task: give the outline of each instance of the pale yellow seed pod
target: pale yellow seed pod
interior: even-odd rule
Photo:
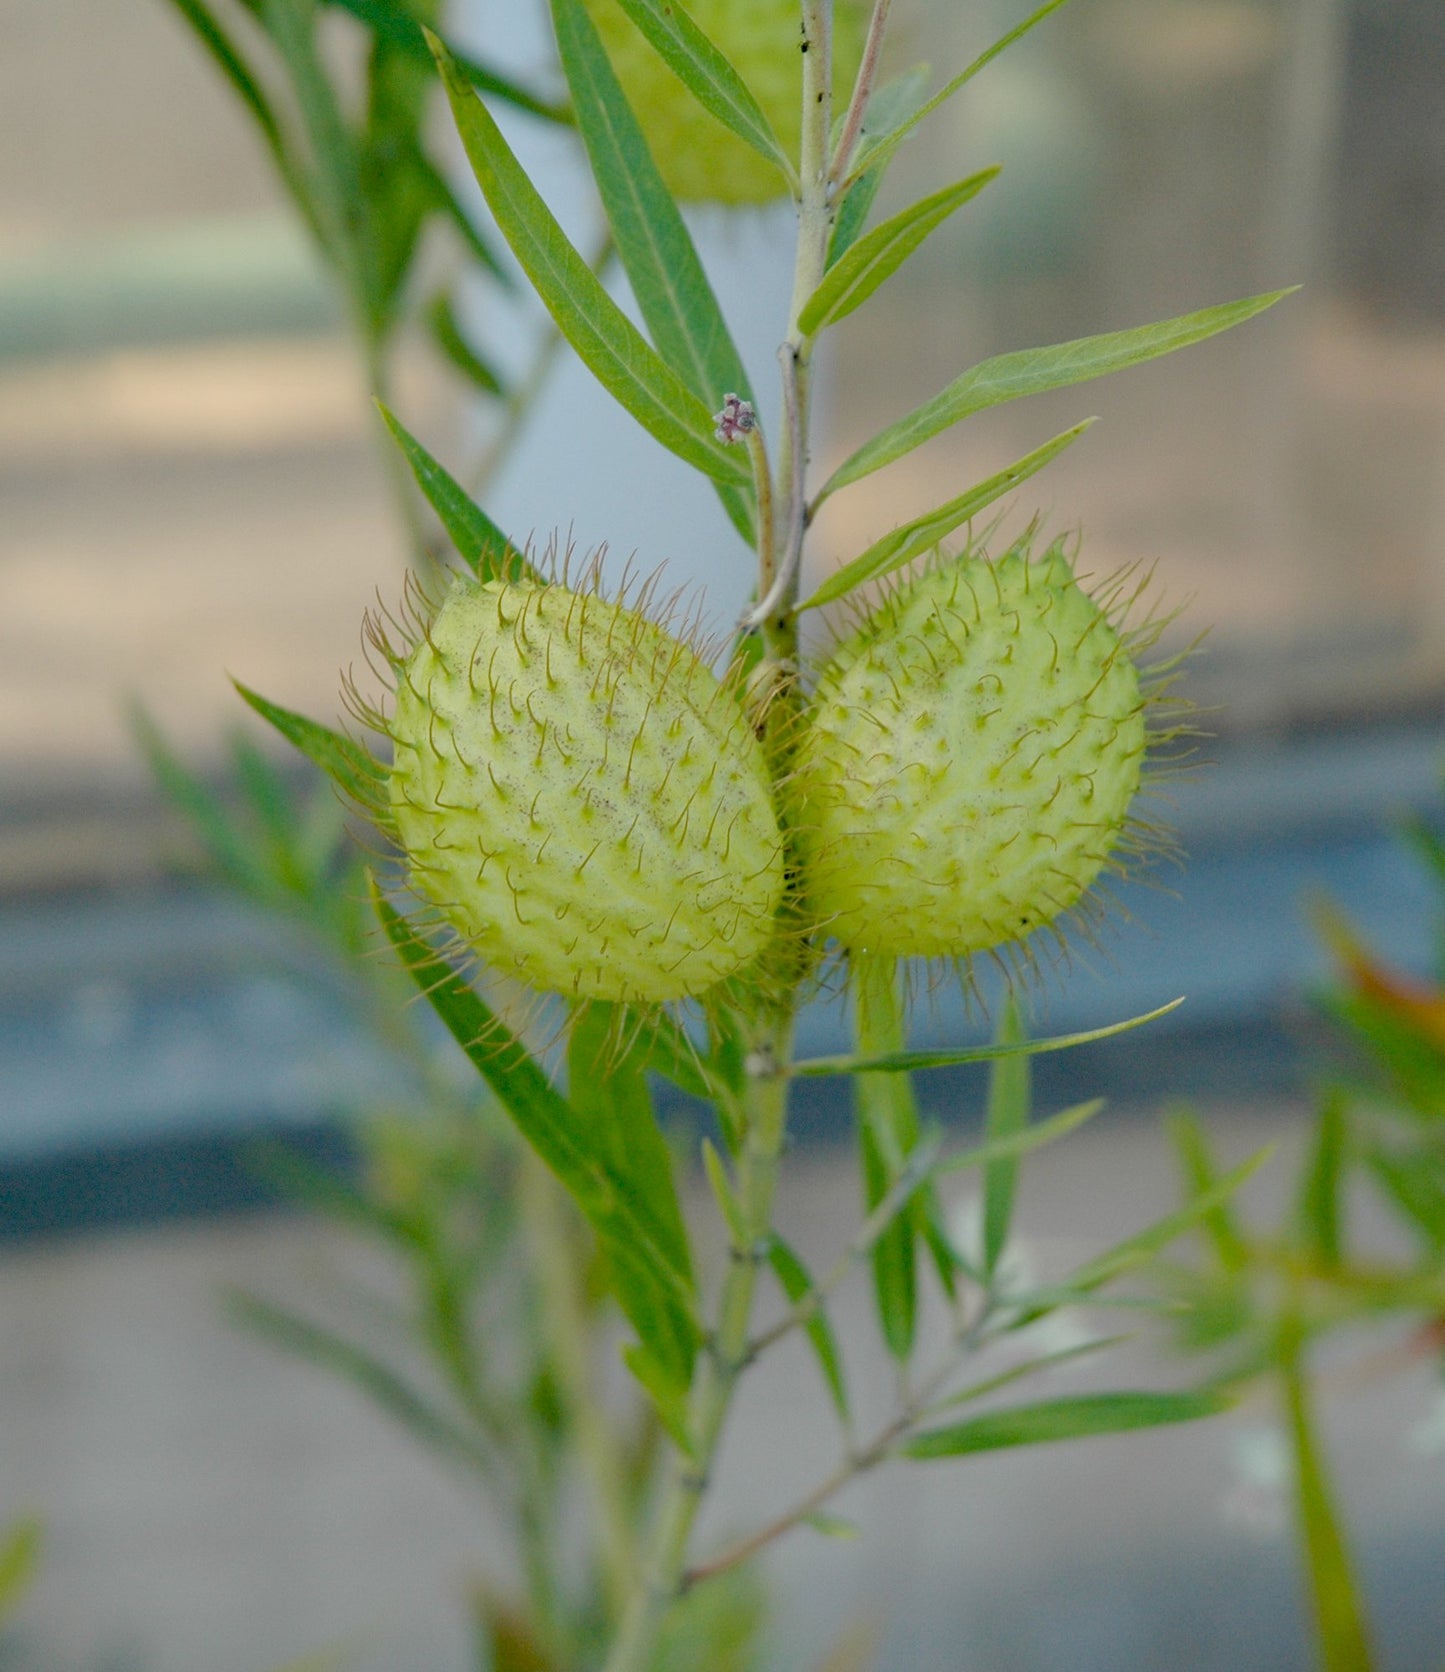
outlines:
[[[668,188],[680,200],[738,205],[770,201],[787,191],[781,171],[707,112],[665,64],[615,0],[585,0]],[[693,19],[734,65],[768,118],[786,154],[797,159],[801,132],[801,83],[798,0],[682,0]],[[835,84],[840,102],[848,97],[861,54],[863,19],[858,0],[840,0],[835,12],[834,37]]]
[[[656,1003],[702,994],[753,959],[770,938],[783,886],[782,848],[765,760],[734,692],[722,685],[692,648],[634,610],[558,584],[467,582],[458,582],[400,670],[389,732],[395,747],[390,800],[414,885],[486,964],[535,988],[579,997]]]
[[[1020,548],[993,564],[976,555],[940,565],[899,588],[836,653],[821,677],[800,744],[795,786],[810,910],[848,950],[903,957],[964,956],[1022,940],[1077,905],[1119,845],[1140,780],[1148,740],[1138,671],[1108,616],[1079,586],[1060,546],[1035,562]]]

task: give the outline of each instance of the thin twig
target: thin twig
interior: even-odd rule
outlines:
[[[683,1580],[684,1589],[725,1572],[747,1560],[815,1514],[854,1479],[885,1461],[913,1426],[927,1415],[929,1407],[969,1352],[974,1349],[992,1308],[987,1296],[974,1323],[958,1332],[945,1359],[924,1379],[898,1410],[864,1446],[851,1450],[827,1477],[784,1513],[751,1534],[724,1548],[719,1554],[688,1569]]]
[[[865,1258],[902,1208],[928,1176],[940,1147],[940,1138],[931,1135],[913,1150],[895,1181],[866,1219],[847,1247],[825,1274],[792,1309],[774,1324],[754,1338],[749,1357],[755,1357],[797,1328],[804,1327],[819,1313],[824,1302],[855,1266]]]
[[[829,171],[829,184],[836,186],[847,178],[861,134],[867,106],[876,80],[884,36],[893,0],[875,0],[861,59],[843,126]]]

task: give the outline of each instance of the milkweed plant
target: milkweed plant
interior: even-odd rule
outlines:
[[[823,475],[813,461],[814,358],[829,329],[874,298],[934,230],[994,183],[985,166],[880,220],[871,211],[890,164],[913,131],[1064,0],[1051,0],[932,92],[925,70],[882,78],[891,0],[549,0],[565,102],[539,98],[442,42],[435,8],[341,4],[371,30],[367,111],[351,123],[319,78],[313,3],[246,1],[290,77],[304,118],[294,137],[243,51],[200,0],[175,0],[248,105],[358,317],[374,369],[394,330],[420,225],[439,211],[497,276],[505,269],[421,149],[421,87],[436,73],[491,220],[564,344],[659,446],[710,481],[734,534],[711,565],[749,564],[755,577],[747,613],[720,643],[701,635],[698,599],[664,593],[657,577],[612,583],[601,554],[509,537],[388,408],[385,426],[454,556],[427,563],[365,619],[369,679],[347,681],[348,723],[327,726],[242,687],[244,699],[326,773],[369,827],[368,908],[419,1003],[440,1019],[516,1137],[497,1176],[519,1182],[533,1310],[549,1322],[547,1368],[500,1414],[474,1376],[452,1378],[488,1443],[507,1449],[507,1422],[564,1432],[590,1508],[596,1589],[568,1611],[566,1567],[549,1549],[561,1468],[519,1464],[523,1599],[489,1611],[492,1664],[631,1672],[746,1664],[714,1622],[688,1660],[678,1622],[702,1619],[757,1553],[805,1522],[826,1528],[831,1499],[863,1471],[1198,1418],[1222,1408],[1218,1391],[1127,1390],[1020,1401],[1011,1386],[1101,1342],[1046,1351],[1024,1328],[1099,1292],[1215,1211],[1254,1163],[1210,1180],[1186,1206],[1059,1279],[1021,1290],[1001,1276],[1021,1158],[1086,1121],[1097,1103],[1033,1118],[1028,1058],[1134,1027],[1144,1016],[1073,1038],[1026,1039],[1017,999],[1001,1001],[993,1044],[910,1050],[909,1014],[928,981],[957,978],[974,996],[980,960],[1003,969],[1012,990],[1100,913],[1101,886],[1168,843],[1139,800],[1168,768],[1186,724],[1145,575],[1090,575],[1085,536],[978,533],[980,516],[1084,436],[1087,419],[856,551],[805,597],[810,530],[822,505],[975,412],[1131,367],[1245,322],[1284,292],[1213,306],[1160,323],[1000,355],[969,367]],[[722,1545],[695,1531],[739,1383],[791,1335],[810,1343],[838,1429],[837,1467]],[[678,204],[746,206],[785,197],[797,210],[792,296],[777,324],[777,431],[773,434]],[[850,1083],[860,1168],[859,1215],[822,1271],[807,1268],[775,1213],[794,1083],[823,1076]],[[572,244],[492,115],[498,101],[576,130],[608,227],[603,261]],[[870,1268],[882,1349],[896,1364],[896,1403],[879,1418],[856,1409],[828,1307],[856,1268]],[[971,1061],[987,1065],[987,1129],[970,1148],[951,1147],[919,1114],[910,1074]],[[654,1116],[660,1082],[709,1108],[696,1191],[678,1189],[678,1148]],[[853,1043],[843,1054],[800,1059],[793,1046],[800,1008],[823,988],[846,991]],[[623,1419],[590,1358],[616,1328],[643,1426]],[[430,313],[442,349],[485,385],[448,299]],[[979,1234],[962,1237],[948,1193],[965,1172],[983,1181]],[[418,1417],[401,1384],[373,1367],[361,1380],[395,1412]],[[616,253],[642,326],[613,301],[601,268]],[[828,649],[805,648],[799,623],[826,609]],[[404,143],[380,144],[376,125],[401,108]],[[430,1343],[455,1372],[454,1335],[438,1325]],[[714,1272],[698,1249],[721,1234],[729,1256]],[[1007,1336],[1018,1346],[1000,1373],[985,1356]]]

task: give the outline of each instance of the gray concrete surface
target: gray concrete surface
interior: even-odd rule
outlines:
[[[463,1587],[481,1567],[507,1569],[507,1555],[469,1497],[344,1388],[231,1332],[218,1313],[220,1286],[238,1284],[314,1307],[357,1262],[335,1239],[302,1222],[269,1219],[34,1246],[0,1260],[0,1506],[38,1509],[49,1528],[43,1577],[6,1645],[8,1672],[265,1672],[291,1656],[343,1644],[357,1672],[464,1672]],[[838,1504],[864,1531],[845,1545],[802,1531],[768,1568],[776,1599],[773,1666],[805,1672],[848,1620],[873,1618],[883,1634],[879,1666],[897,1672],[1299,1672],[1307,1667],[1278,1495],[1270,1483],[1270,1411],[1261,1405],[1193,1429],[928,1466],[900,1466],[860,1483]],[[1445,1474],[1437,1388],[1422,1369],[1358,1366],[1390,1342],[1357,1342],[1325,1379],[1328,1427],[1379,1618],[1386,1672],[1427,1672],[1445,1661]],[[1027,1168],[1019,1218],[1029,1258],[1041,1274],[1059,1271],[1170,1202],[1172,1171],[1156,1123],[1127,1119],[1041,1153]],[[735,1415],[701,1537],[711,1544],[777,1510],[829,1466],[837,1446],[811,1361],[789,1345],[758,1369]],[[855,1215],[855,1180],[838,1150],[798,1155],[786,1190],[783,1222],[813,1259],[837,1249]],[[865,1427],[890,1395],[861,1283],[836,1313]],[[1180,1369],[1136,1346],[1057,1376],[1056,1389],[1168,1382]],[[1298,1111],[1218,1109],[1210,1117],[1228,1158],[1282,1136],[1289,1154]],[[1284,1157],[1250,1189],[1255,1205],[1278,1199],[1288,1165]]]

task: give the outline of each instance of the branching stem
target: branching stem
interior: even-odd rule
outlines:
[[[977,1347],[991,1310],[987,1301],[972,1324],[960,1327],[944,1360],[904,1397],[899,1409],[866,1443],[849,1451],[834,1470],[786,1512],[708,1560],[687,1570],[684,1585],[690,1586],[723,1573],[743,1563],[806,1521],[856,1478],[887,1460],[898,1445],[924,1416],[957,1369],[962,1359]]]
[[[687,1451],[676,1453],[641,1577],[605,1665],[605,1672],[650,1672],[666,1612],[684,1590],[689,1542],[739,1375],[751,1359],[751,1319],[759,1268],[769,1244],[779,1159],[785,1136],[794,1004],[791,991],[773,1009],[748,1058],[744,1142],[737,1170],[741,1222],[720,1296],[713,1333],[697,1369],[687,1408]],[[757,459],[762,437],[748,438],[759,492],[758,584],[755,620],[764,641],[760,703],[765,743],[776,770],[787,757],[789,730],[797,701],[797,583],[805,534],[809,415],[808,342],[798,326],[799,313],[823,276],[832,222],[828,180],[833,0],[801,0],[802,103],[797,252],[787,332],[782,349],[784,419],[776,473]]]
[[[755,1357],[798,1328],[806,1327],[818,1314],[827,1298],[856,1266],[863,1261],[932,1169],[938,1150],[938,1140],[929,1137],[921,1143],[908,1158],[895,1181],[868,1216],[851,1242],[820,1280],[776,1323],[754,1337],[749,1357]]]
[[[876,82],[884,36],[893,0],[874,0],[861,60],[847,111],[829,172],[830,183],[835,187],[848,178],[861,136],[867,106]]]

